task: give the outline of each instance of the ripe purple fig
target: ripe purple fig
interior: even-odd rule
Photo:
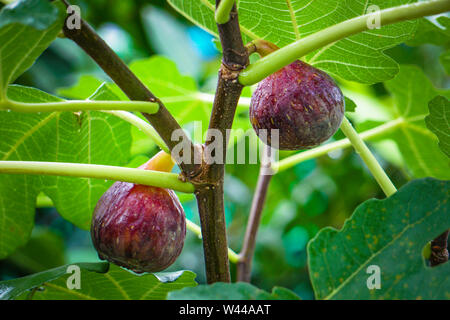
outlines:
[[[344,115],[344,98],[340,89],[329,75],[301,61],[297,60],[261,81],[252,96],[250,110],[250,120],[258,136],[268,145],[272,145],[270,134],[272,129],[279,129],[279,145],[274,141],[273,146],[283,150],[295,150],[312,148],[322,143],[328,139],[338,130]],[[266,129],[267,137],[261,134],[261,129]]]
[[[95,247],[101,259],[106,260],[129,269],[138,273],[145,272],[157,272],[165,269],[173,263],[181,253],[186,233],[186,224],[184,211],[175,193],[171,190],[149,186],[123,182],[115,182],[101,197],[94,211],[91,227],[91,236]],[[163,171],[170,171],[174,164],[169,154],[161,152],[144,164],[140,169]]]

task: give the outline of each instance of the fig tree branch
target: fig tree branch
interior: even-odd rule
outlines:
[[[248,62],[248,55],[247,50],[244,45],[242,40],[238,18],[238,13],[235,5],[233,5],[229,15],[229,19],[227,23],[217,25],[218,29],[219,36],[221,43],[222,47],[223,55],[222,63],[229,69],[233,71],[240,71],[247,66]],[[221,0],[216,0],[216,7],[220,6]]]
[[[448,245],[448,239],[450,231],[450,230],[447,230],[431,242],[431,246],[430,265],[432,266],[436,266],[443,263],[447,262],[449,258]]]
[[[217,183],[216,185],[204,186],[196,189],[195,193],[197,200],[198,208],[200,217],[202,236],[205,263],[207,283],[222,282],[230,282],[230,276],[228,254],[228,248],[226,230],[226,224],[224,210],[223,187],[223,183]]]
[[[268,188],[272,177],[272,172],[269,174],[268,170],[270,170],[270,162],[267,166],[261,165],[257,185],[252,203],[247,225],[242,249],[240,253],[236,268],[237,276],[237,281],[250,282],[251,278],[252,262],[254,254],[257,233],[259,228],[261,217],[265,202]],[[269,150],[266,146],[265,151]]]
[[[244,85],[251,85],[258,82],[287,65],[304,56],[316,50],[324,47],[332,43],[369,29],[367,21],[373,14],[366,14],[337,24],[305,37],[286,46],[272,53],[252,64],[242,71],[239,77],[240,83]],[[407,20],[410,20],[450,11],[450,1],[446,0],[433,0],[431,1],[418,2],[386,9],[379,11],[381,25],[383,26]]]
[[[145,117],[155,129],[171,151],[178,142],[172,140],[172,133],[176,130],[182,135],[181,140],[189,143],[190,147],[191,161],[188,163],[178,163],[187,178],[195,176],[199,168],[194,161],[197,150],[186,134],[182,131],[180,126],[158,98],[145,86],[119,57],[106,43],[85,21],[81,19],[81,29],[68,29],[66,24],[64,24],[63,31],[65,36],[73,41],[85,51],[122,90],[131,100],[153,102],[159,104],[159,109],[155,114],[143,113]],[[69,4],[65,1],[66,5]]]
[[[27,174],[46,175],[102,179],[127,182],[164,188],[171,189],[182,192],[189,193],[194,193],[194,186],[188,182],[183,182],[179,180],[178,174],[149,170],[145,170],[123,167],[103,165],[53,162],[24,161],[0,161],[0,173],[5,174]]]
[[[223,161],[208,162],[210,154],[204,151],[202,170],[201,174],[195,179],[198,183],[196,190],[196,194],[201,223],[206,272],[208,283],[219,282],[230,282],[230,275],[227,251],[227,241],[223,194],[224,172],[224,164],[226,159],[227,131],[232,125],[236,109],[243,87],[238,80],[239,73],[248,63],[248,55],[243,43],[241,36],[236,7],[234,4],[230,13],[230,19],[224,24],[218,24],[219,35],[223,50],[223,57],[216,91],[204,150],[208,150],[208,148],[217,136],[222,137],[222,148],[215,148],[223,151],[221,155]],[[220,0],[216,0],[216,7],[220,6]]]

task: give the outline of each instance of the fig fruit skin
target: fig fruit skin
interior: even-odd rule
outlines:
[[[282,150],[296,150],[312,148],[329,139],[339,128],[343,118],[345,110],[344,96],[332,78],[324,72],[315,68],[304,62],[297,60],[261,81],[252,96],[250,108],[250,120],[254,129],[259,137],[268,145],[272,145],[270,135],[271,129],[279,129],[279,145],[272,146]],[[261,129],[267,129],[267,142],[260,134]]]
[[[181,253],[186,233],[186,223],[184,211],[176,195],[172,190],[123,182],[116,182],[105,193],[98,202],[94,212],[91,228],[91,236],[95,247],[101,259],[109,261],[138,273],[147,272],[157,272],[165,269],[173,263]]]

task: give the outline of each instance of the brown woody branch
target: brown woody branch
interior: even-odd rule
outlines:
[[[86,52],[121,89],[131,100],[156,102],[159,106],[158,112],[154,114],[142,113],[162,138],[171,151],[178,142],[171,139],[173,131],[181,128],[177,122],[159,99],[141,82],[121,59],[91,27],[83,20],[81,20],[81,29],[68,29],[65,22],[63,30],[65,36],[72,40]],[[190,143],[191,153],[191,161],[188,163],[178,163],[187,178],[194,177],[198,172],[199,166],[195,165],[194,157],[197,151],[190,139],[180,130],[182,141]],[[68,3],[64,1],[67,6]]]
[[[229,264],[227,250],[227,242],[223,195],[224,169],[224,164],[226,160],[227,138],[227,129],[231,128],[239,98],[243,87],[238,81],[239,72],[248,64],[248,54],[241,37],[237,11],[234,5],[227,23],[218,25],[219,35],[223,51],[223,58],[210,121],[205,147],[206,148],[213,143],[218,129],[221,134],[222,140],[222,162],[209,164],[209,153],[204,153],[202,173],[196,180],[202,183],[197,189],[197,199],[202,228],[202,234],[207,278],[209,283],[218,281],[225,282],[230,282]],[[216,8],[219,4],[221,0],[216,0]]]
[[[269,186],[273,173],[268,171],[272,169],[269,162],[265,167],[262,163],[261,165],[258,180],[251,207],[244,239],[243,246],[239,255],[239,260],[237,264],[237,281],[250,282],[251,278],[252,266],[257,234]],[[265,150],[266,154],[269,149],[266,145]]]
[[[447,262],[449,258],[448,245],[448,239],[450,230],[447,230],[431,242],[431,246],[430,265],[432,266],[436,266],[443,263]]]
[[[208,283],[221,282],[230,282],[230,278],[226,229],[226,224],[224,212],[223,183],[214,184],[199,187],[195,193],[197,200],[200,216],[203,244],[207,281]]]
[[[228,69],[237,71],[241,70],[247,66],[248,62],[248,54],[246,49],[243,43],[238,20],[238,13],[235,4],[230,13],[230,19],[227,23],[223,24],[217,24],[218,30],[223,52],[223,58],[222,62]],[[216,7],[217,7],[221,0],[216,0]]]

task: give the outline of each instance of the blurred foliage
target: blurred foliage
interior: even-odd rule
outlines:
[[[384,198],[382,192],[356,153],[348,149],[301,163],[289,170],[275,175],[270,186],[258,236],[254,264],[253,285],[268,291],[276,284],[291,289],[303,299],[313,299],[306,261],[306,244],[322,227],[329,226],[339,228],[360,203],[370,198]],[[178,14],[163,0],[144,1],[98,0],[94,1],[79,0],[70,2],[81,7],[83,16],[107,41],[126,62],[156,54],[168,57],[175,62],[180,72],[193,77],[202,91],[211,93],[214,89],[220,58],[212,37],[200,28],[194,26]],[[89,232],[80,230],[61,218],[53,208],[41,208],[36,211],[36,225],[40,227],[33,233],[32,240],[15,254],[0,263],[0,280],[22,276],[54,266],[74,262],[94,262],[99,260],[90,240]],[[88,97],[90,88],[99,84],[96,78],[106,79],[105,75],[83,52],[67,39],[58,39],[16,83],[36,87],[48,92],[73,97],[74,89],[58,90],[76,85],[77,96],[84,95]],[[239,252],[243,236],[259,169],[257,165],[227,165],[225,186],[226,214],[230,247]],[[387,54],[399,63],[418,65],[438,88],[449,87],[450,80],[438,58],[446,51],[438,45],[413,44],[416,46],[401,45],[388,50]],[[383,101],[390,98],[383,84],[367,86],[341,81],[343,91],[352,93],[351,97],[358,106],[356,120],[381,120],[386,113]],[[202,241],[188,231],[184,249],[179,259],[168,270],[193,270],[197,275],[196,282],[205,283]],[[401,187],[411,177],[402,167],[402,160],[395,157],[395,150],[386,155],[376,143],[370,146],[397,187]],[[156,151],[154,144],[134,145],[129,162],[131,166],[137,166]],[[183,195],[182,199],[187,218],[199,224],[195,198]],[[242,122],[247,122],[246,111],[242,111]],[[339,132],[333,139],[343,138]],[[235,271],[232,265],[232,277]],[[281,153],[285,156],[291,153]]]

